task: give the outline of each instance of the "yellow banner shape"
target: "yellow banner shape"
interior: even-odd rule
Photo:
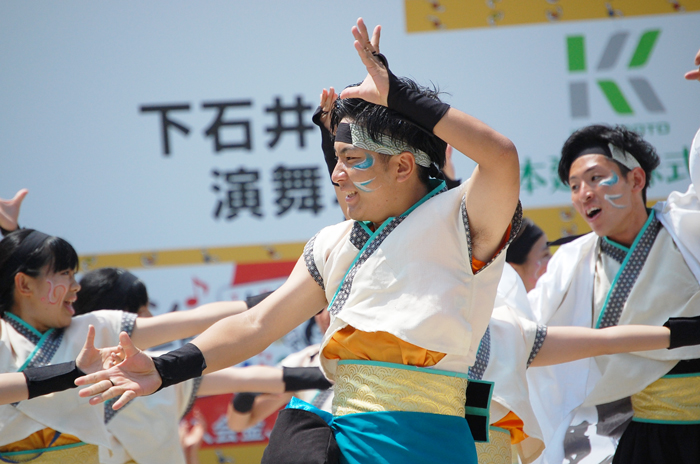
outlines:
[[[609,19],[649,15],[678,14],[689,12],[700,11],[700,0],[543,0],[405,0],[406,27],[407,33],[503,26],[600,19]]]

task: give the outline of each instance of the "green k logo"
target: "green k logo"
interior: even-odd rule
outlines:
[[[613,79],[595,79],[598,86],[614,111],[620,115],[630,115],[634,114],[632,107],[617,83]],[[629,32],[618,32],[610,37],[596,68],[597,72],[604,72],[616,68],[625,44],[629,36]],[[632,89],[646,110],[653,113],[661,113],[665,111],[663,105],[647,80],[642,77],[629,77],[628,80]],[[584,81],[573,81],[569,83],[570,105],[572,118],[590,117],[588,80]],[[584,73],[588,71],[586,56],[585,36],[567,36],[568,71],[573,74]],[[640,69],[647,64],[660,33],[659,29],[647,31],[641,35],[633,55],[627,66],[629,70]]]

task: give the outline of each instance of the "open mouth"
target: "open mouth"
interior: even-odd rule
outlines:
[[[601,209],[597,207],[594,207],[587,210],[586,209],[586,214],[587,218],[592,219],[598,215],[601,211]]]
[[[70,312],[71,316],[75,315],[75,310],[73,307],[73,303],[75,300],[71,301],[64,301],[63,304],[64,308],[65,308]]]

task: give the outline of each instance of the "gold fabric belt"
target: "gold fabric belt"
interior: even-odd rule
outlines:
[[[33,451],[24,451],[18,452],[2,453],[2,457],[8,461],[21,462],[30,462],[33,464],[62,464],[69,463],[92,464],[99,464],[98,446],[90,444],[80,444],[78,445],[69,445],[46,449],[43,453],[36,457],[43,450]]]
[[[689,375],[673,375],[665,376],[654,382],[640,392],[631,396],[631,398],[635,421],[661,423],[700,423],[700,376],[696,374]]]
[[[479,464],[513,464],[513,457],[510,433],[502,428],[490,427],[489,442],[476,442],[476,448]]]
[[[366,412],[397,411],[421,412],[465,417],[466,388],[468,381],[465,375],[450,372],[368,361],[360,362],[341,361],[337,366],[334,390],[333,411],[334,416]]]

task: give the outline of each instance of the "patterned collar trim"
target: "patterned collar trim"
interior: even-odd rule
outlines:
[[[619,263],[623,262],[630,250],[609,240],[604,236],[600,243],[601,252],[610,257]]]
[[[15,315],[6,311],[2,316],[5,321],[19,333],[22,335],[35,345],[38,344],[43,335],[37,330],[33,327]]]
[[[657,236],[662,226],[660,222],[652,211],[646,223],[637,236],[612,283],[599,318],[596,324],[596,328],[603,328],[617,325],[629,295],[639,276]]]

